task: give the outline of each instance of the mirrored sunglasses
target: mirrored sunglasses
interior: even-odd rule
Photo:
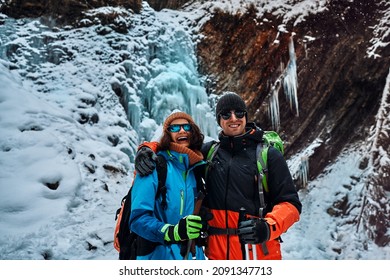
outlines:
[[[187,132],[192,130],[192,128],[191,124],[175,124],[168,126],[168,131],[171,132],[175,132],[173,133],[179,132],[182,127],[183,129],[183,130]]]
[[[244,117],[246,115],[246,111],[235,111],[233,112],[236,117],[236,118],[240,119]],[[232,114],[232,112],[228,112],[224,113],[221,113],[220,116],[225,120],[227,120],[231,118]]]

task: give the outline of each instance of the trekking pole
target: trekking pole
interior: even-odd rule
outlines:
[[[257,260],[257,253],[256,244],[252,244],[253,258],[253,260]]]
[[[249,252],[249,245],[240,241],[241,245],[242,255],[243,255],[243,259],[249,260],[250,259]],[[239,227],[240,222],[245,221],[246,219],[246,209],[243,207],[241,207],[239,211],[238,226]]]
[[[198,215],[200,211],[204,197],[205,197],[205,195],[201,189],[198,193],[196,203],[195,201],[195,205],[193,213],[194,215]],[[195,249],[195,244],[193,239],[189,239],[187,242],[186,252],[183,259],[186,260],[188,260],[189,253],[191,252],[193,253],[193,257],[194,259]],[[203,177],[202,179],[203,183],[204,183]]]

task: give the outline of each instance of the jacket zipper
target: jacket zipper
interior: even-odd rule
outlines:
[[[226,228],[229,228],[229,224],[227,207],[227,201],[229,185],[230,180],[229,179],[230,175],[231,163],[233,159],[233,157],[231,157],[229,161],[228,169],[227,174],[226,188],[225,195],[225,222]],[[226,239],[227,243],[226,259],[229,260],[230,258],[230,243],[229,241],[230,237],[228,234]]]
[[[180,191],[180,200],[181,198],[180,207],[180,216],[184,215],[183,214],[184,204],[184,191],[182,188]]]

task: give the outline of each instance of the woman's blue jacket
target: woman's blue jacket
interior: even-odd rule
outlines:
[[[132,188],[131,214],[129,223],[130,229],[140,236],[150,241],[160,243],[153,252],[145,256],[137,256],[137,259],[154,260],[180,260],[184,258],[180,253],[180,245],[165,242],[164,239],[165,232],[170,225],[176,225],[180,219],[193,213],[197,191],[196,180],[193,169],[198,166],[205,163],[203,160],[190,167],[188,155],[184,153],[169,150],[158,152],[167,160],[167,174],[166,181],[167,193],[166,195],[167,207],[164,211],[161,206],[161,194],[155,201],[158,183],[156,168],[153,173],[147,176],[142,176],[136,175]],[[202,248],[196,246],[196,259],[205,259]],[[189,260],[193,257],[189,255]]]

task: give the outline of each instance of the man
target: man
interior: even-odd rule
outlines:
[[[258,176],[256,147],[262,142],[263,131],[253,123],[248,123],[247,109],[245,103],[239,95],[231,92],[225,92],[218,101],[216,109],[216,119],[222,130],[219,135],[219,146],[214,157],[208,166],[206,182],[207,192],[205,205],[211,213],[213,218],[209,222],[208,238],[205,252],[208,258],[217,260],[228,259],[233,260],[246,259],[282,259],[280,246],[282,233],[286,232],[299,218],[302,206],[286,162],[282,155],[276,148],[270,147],[268,153],[268,191],[264,192],[266,205],[262,214],[265,218],[259,217],[260,201],[257,180]],[[145,175],[153,169],[150,152],[147,148],[141,148],[136,157],[136,169],[141,175]],[[203,144],[202,153],[206,159],[213,142]],[[245,217],[241,215],[245,208]]]

